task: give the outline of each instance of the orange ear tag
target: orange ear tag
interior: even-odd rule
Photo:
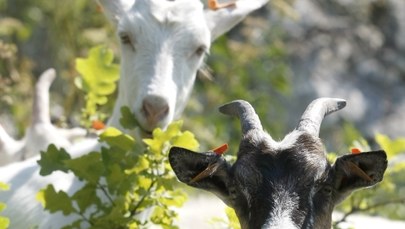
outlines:
[[[99,120],[95,120],[93,121],[92,122],[92,128],[96,130],[100,130],[105,128],[105,124],[101,121]]]
[[[224,8],[235,7],[236,7],[236,1],[232,1],[227,3],[218,3],[218,1],[216,0],[208,0],[208,8],[215,11],[216,10]]]
[[[359,154],[362,152],[357,148],[352,148],[351,151],[352,154]]]
[[[212,151],[218,155],[222,155],[226,152],[228,148],[228,143],[227,145],[226,143],[222,145],[212,150]]]

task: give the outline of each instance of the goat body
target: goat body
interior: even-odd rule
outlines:
[[[164,128],[176,117],[182,112],[193,85],[197,71],[201,66],[205,55],[208,51],[213,40],[230,29],[252,11],[266,4],[268,0],[241,0],[236,2],[234,7],[221,9],[214,11],[203,9],[202,3],[198,0],[120,0],[99,0],[110,19],[117,26],[117,33],[121,42],[121,72],[118,96],[112,116],[108,124],[124,131],[119,123],[121,106],[128,106],[134,114],[145,132],[149,132],[156,127]],[[34,157],[25,161],[11,164],[0,168],[0,181],[11,185],[11,190],[6,192],[0,192],[0,201],[8,204],[3,214],[11,218],[11,228],[27,228],[35,225],[41,228],[58,228],[62,225],[72,222],[73,218],[67,218],[58,213],[53,215],[46,213],[35,199],[36,193],[48,184],[54,184],[57,190],[63,190],[70,194],[79,188],[81,183],[69,174],[56,173],[46,177],[40,177],[37,162],[38,157]],[[86,139],[83,143],[71,145],[66,149],[73,158],[84,154],[98,147],[95,139]],[[41,145],[47,145],[53,143],[53,139],[41,139]],[[41,133],[36,132],[30,138],[41,137]],[[0,128],[0,138],[4,132]]]
[[[222,157],[213,152],[197,153],[177,147],[172,148],[169,155],[169,160],[179,180],[191,186],[213,192],[235,211],[243,228],[255,229],[257,228],[322,229],[331,227],[331,217],[334,206],[343,200],[353,191],[357,189],[374,185],[382,180],[387,166],[386,154],[383,150],[339,157],[333,165],[328,162],[323,145],[318,136],[321,122],[324,116],[345,106],[345,101],[340,99],[322,98],[311,103],[303,115],[296,129],[285,137],[281,142],[276,142],[263,130],[258,117],[250,104],[244,101],[235,101],[220,108],[220,111],[226,114],[240,117],[243,132],[242,139],[235,164],[231,165]]]
[[[56,73],[54,69],[49,69],[42,73],[35,87],[33,102],[32,124],[27,129],[24,138],[20,140],[15,140],[9,136],[0,124],[0,166],[34,156],[42,150],[45,150],[51,142],[59,147],[69,147],[74,144],[73,140],[84,137],[86,135],[86,131],[80,128],[66,129],[58,128],[51,124],[49,112],[49,89],[56,76]]]

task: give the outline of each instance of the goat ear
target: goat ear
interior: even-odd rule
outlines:
[[[228,196],[228,190],[229,172],[230,166],[223,157],[212,152],[198,153],[183,148],[175,147],[171,147],[169,155],[169,161],[178,179],[182,182],[193,187],[206,190],[214,193],[225,200]]]
[[[334,171],[333,179],[334,187],[338,193],[343,195],[344,197],[349,194],[356,189],[368,187],[372,186],[383,180],[384,173],[387,167],[387,158],[386,153],[382,150],[379,151],[365,152],[364,153],[347,155],[338,158],[336,162],[333,167],[333,173]]]
[[[136,0],[97,0],[102,7],[110,21],[115,25],[117,25],[119,21],[123,14],[131,8],[134,4]]]
[[[228,31],[236,25],[242,20],[250,13],[255,10],[265,5],[269,0],[237,0],[234,5],[216,10],[206,9],[205,12],[205,17],[209,28],[211,32],[211,39],[212,41]],[[230,0],[228,1],[234,1]]]

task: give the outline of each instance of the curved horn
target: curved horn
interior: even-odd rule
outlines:
[[[332,98],[319,98],[310,103],[302,116],[296,129],[297,130],[306,132],[314,136],[319,136],[319,132],[321,123],[324,117],[329,114],[336,111],[340,110],[346,106],[346,101],[342,99]]]
[[[38,81],[35,86],[34,98],[33,105],[33,115],[32,113],[33,118],[32,122],[35,123],[50,123],[49,104],[49,91],[50,87],[56,76],[56,75],[55,69],[51,68],[42,73]]]
[[[263,129],[259,118],[254,109],[248,102],[241,100],[236,100],[224,105],[223,104],[220,108],[219,106],[219,111],[224,114],[237,117],[240,119],[242,130],[243,135],[244,135],[251,130],[255,129],[258,130],[262,131]]]

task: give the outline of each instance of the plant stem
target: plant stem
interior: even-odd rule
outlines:
[[[146,198],[147,197],[149,196],[150,192],[157,181],[157,179],[154,179],[151,183],[146,192],[139,201],[136,205],[132,211],[131,209],[130,215],[133,216],[137,215],[138,214],[137,210],[142,203]]]
[[[102,191],[112,205],[114,208],[115,206],[115,204],[113,200],[105,188],[99,183],[97,183],[97,187]]]
[[[334,226],[336,226],[341,223],[346,221],[347,217],[355,213],[362,212],[366,212],[373,209],[385,206],[390,204],[405,203],[405,198],[399,198],[401,199],[397,199],[389,200],[371,205],[368,206],[363,208],[358,207],[354,206],[350,211],[345,213],[339,221],[334,222]]]
[[[86,221],[89,225],[94,226],[94,223],[81,212],[78,210],[74,208],[76,214],[80,215],[84,221]]]

